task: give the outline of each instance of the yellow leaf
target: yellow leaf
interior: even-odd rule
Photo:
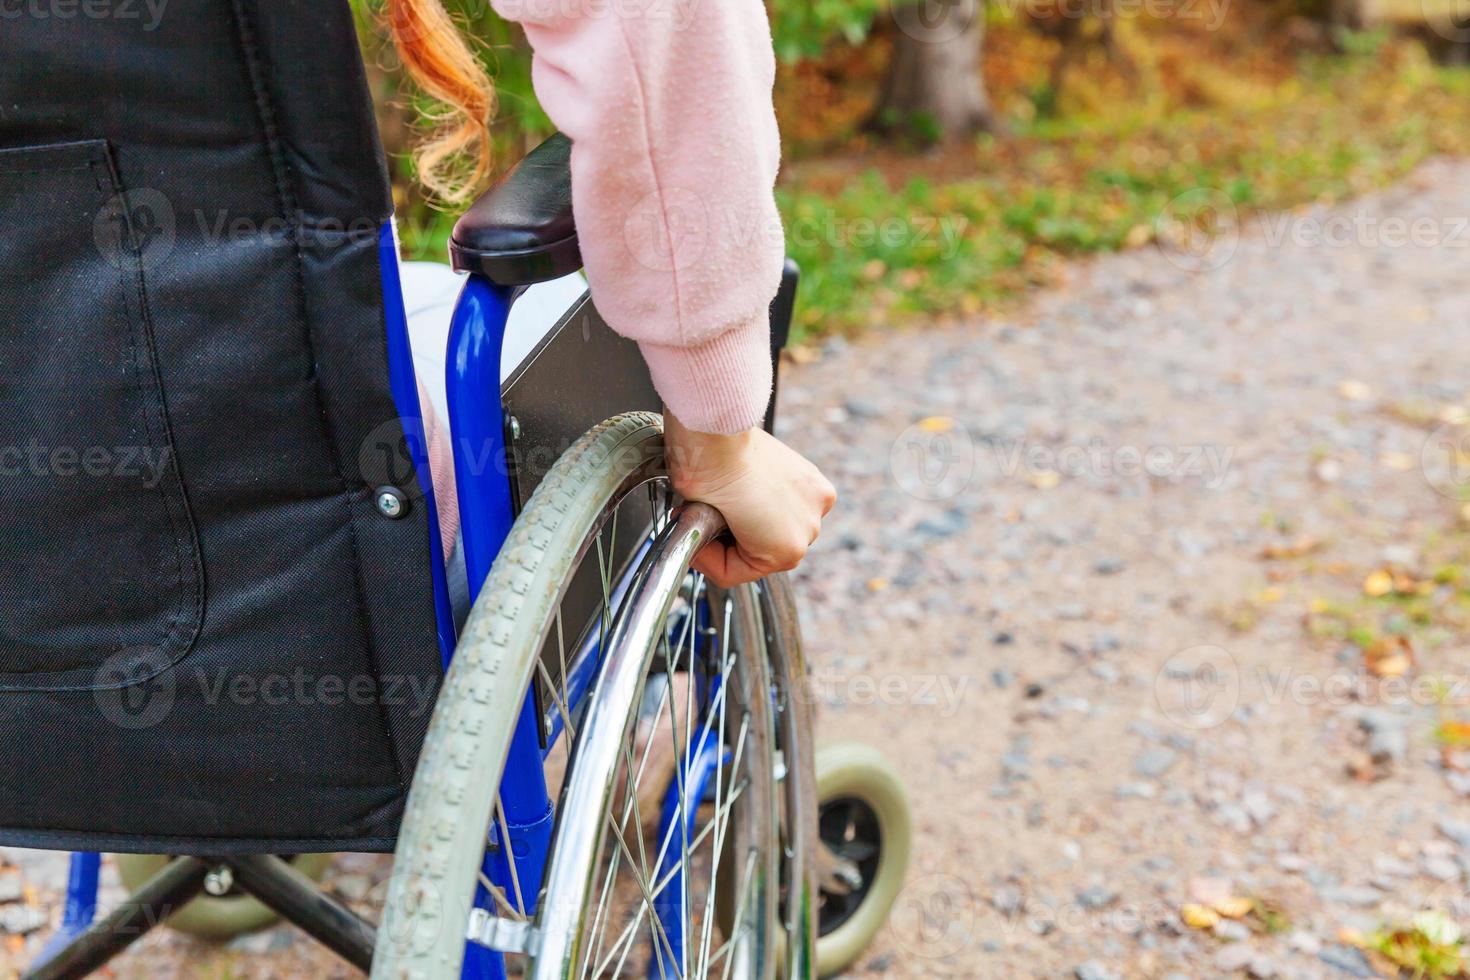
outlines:
[[[1399,471],[1408,471],[1414,468],[1417,464],[1416,458],[1407,453],[1399,452],[1385,452],[1380,456],[1380,461],[1386,468]]]
[[[1365,594],[1371,597],[1381,597],[1393,591],[1394,581],[1391,573],[1380,568],[1368,575],[1363,582],[1362,589]]]
[[[1413,650],[1409,642],[1405,637],[1397,636],[1375,642],[1364,651],[1364,658],[1368,672],[1381,677],[1398,677],[1407,673],[1413,662]]]
[[[1322,547],[1323,543],[1320,539],[1310,535],[1303,535],[1288,543],[1279,543],[1267,545],[1261,552],[1261,557],[1273,560],[1286,559],[1300,557],[1313,553]]]
[[[884,578],[879,577],[868,580],[867,585],[868,589],[872,592],[878,592],[887,588],[889,582]]]
[[[1213,928],[1220,920],[1220,915],[1213,909],[1200,904],[1188,903],[1181,907],[1180,914],[1182,921],[1191,928],[1201,930],[1207,930]]]
[[[1239,919],[1249,914],[1253,907],[1253,903],[1250,899],[1241,897],[1230,897],[1214,903],[1213,908],[1222,916],[1232,919]]]
[[[1039,489],[1048,490],[1054,488],[1059,485],[1061,479],[1059,474],[1053,471],[1041,471],[1036,473],[1031,477],[1031,481],[1034,486]]]
[[[1402,654],[1394,654],[1371,662],[1369,666],[1370,671],[1379,677],[1396,677],[1404,675],[1408,670],[1411,664],[1410,658]]]
[[[1258,596],[1259,601],[1263,604],[1273,604],[1279,602],[1283,597],[1283,591],[1275,586],[1263,589]]]
[[[949,432],[954,428],[955,422],[953,418],[941,416],[933,416],[922,419],[917,426],[922,430],[929,433],[940,434]]]
[[[1372,397],[1372,390],[1369,385],[1361,381],[1353,379],[1345,379],[1338,385],[1338,392],[1341,397],[1353,401],[1363,401]]]

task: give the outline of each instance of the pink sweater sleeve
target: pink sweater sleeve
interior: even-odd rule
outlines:
[[[760,424],[772,385],[767,307],[778,287],[785,246],[773,192],[781,152],[771,96],[775,69],[770,29],[761,0],[633,0],[491,0],[497,13],[522,25],[534,51],[532,79],[539,101],[556,126],[572,139],[573,203],[585,270],[600,312],[614,330],[638,342],[664,403],[686,426],[699,431],[733,433]]]

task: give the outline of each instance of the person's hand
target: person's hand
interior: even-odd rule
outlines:
[[[674,489],[687,500],[704,502],[718,509],[725,518],[734,543],[716,540],[702,550],[693,566],[720,587],[728,588],[796,567],[818,535],[822,518],[831,510],[837,496],[834,487],[811,462],[760,428],[729,436],[695,432],[684,428],[672,414],[665,413],[665,435],[667,457]]]

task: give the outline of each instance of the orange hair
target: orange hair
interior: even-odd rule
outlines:
[[[449,108],[439,129],[416,148],[415,157],[419,179],[428,190],[445,201],[460,202],[472,195],[491,169],[491,145],[488,126],[496,108],[496,93],[489,76],[439,0],[386,0],[386,18],[391,37],[405,69],[423,91]]]

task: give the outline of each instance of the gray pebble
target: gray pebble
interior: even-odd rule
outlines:
[[[1462,848],[1470,849],[1470,821],[1457,820],[1442,818],[1437,823],[1437,828],[1441,834],[1453,841]]]
[[[1376,889],[1369,887],[1340,886],[1321,889],[1318,894],[1325,901],[1357,908],[1375,908],[1382,902],[1384,897],[1382,893]]]
[[[1214,967],[1222,973],[1232,973],[1245,969],[1256,954],[1248,944],[1242,943],[1233,943],[1220,949],[1216,954],[1213,961]]]
[[[1121,980],[1120,976],[1097,960],[1090,960],[1075,968],[1074,973],[1076,980]]]
[[[1317,955],[1319,961],[1349,976],[1370,980],[1379,976],[1378,972],[1373,968],[1362,951],[1352,947],[1335,944],[1324,946]]]
[[[1178,755],[1174,750],[1161,746],[1155,746],[1145,750],[1136,757],[1134,763],[1134,769],[1138,774],[1147,778],[1157,778],[1168,772],[1177,761]]]
[[[1077,901],[1084,909],[1095,910],[1104,908],[1116,900],[1117,892],[1102,886],[1095,886],[1083,890],[1077,893]]]

